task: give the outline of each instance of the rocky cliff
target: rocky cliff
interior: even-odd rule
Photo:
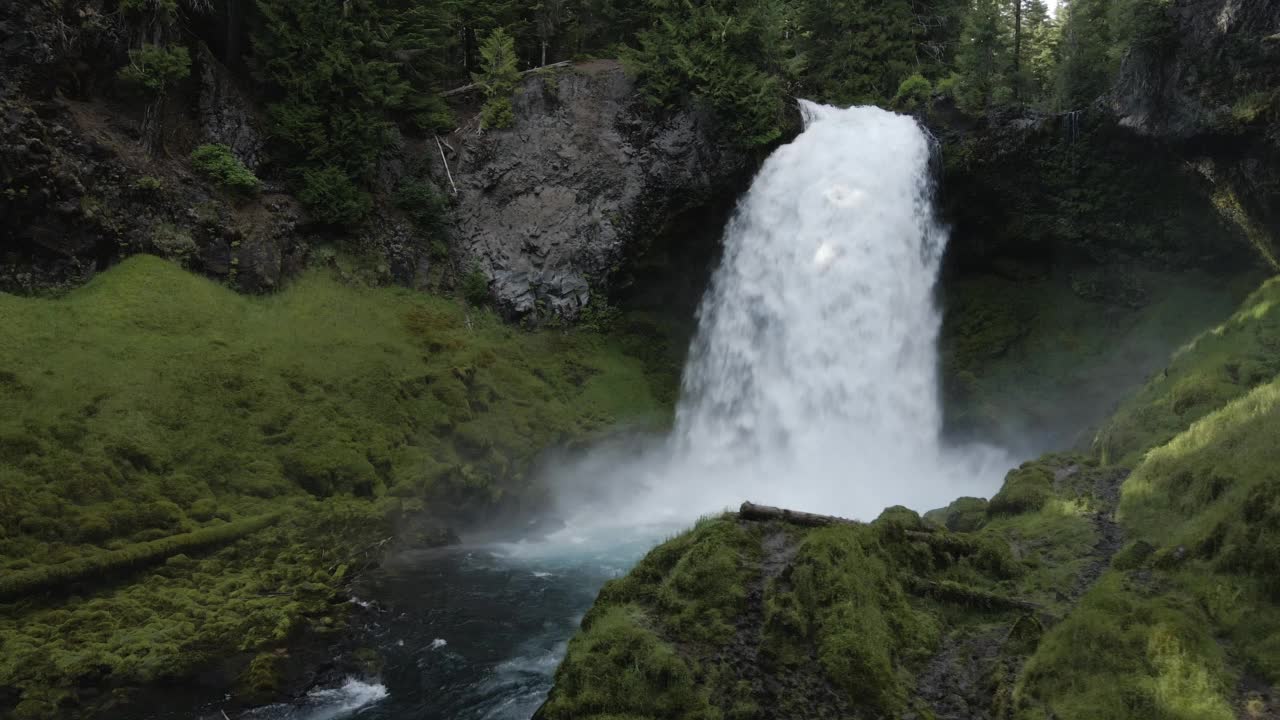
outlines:
[[[717,237],[670,237],[686,215],[709,212],[718,223],[723,217],[717,209],[743,191],[753,169],[752,157],[721,138],[710,115],[695,109],[656,115],[639,101],[635,84],[615,61],[596,61],[532,74],[526,77],[514,102],[516,121],[511,129],[481,132],[473,119],[450,137],[446,153],[454,187],[454,241],[462,261],[480,268],[490,280],[494,296],[509,314],[549,313],[572,317],[589,302],[593,291],[605,290],[620,269],[655,245],[701,241],[714,244]],[[447,174],[437,170],[436,177],[452,191]]]
[[[368,225],[343,234],[316,224],[301,209],[272,161],[269,130],[251,80],[227,69],[199,39],[193,43],[193,74],[158,107],[149,108],[118,88],[113,69],[124,64],[129,29],[100,3],[80,2],[69,8],[9,3],[0,13],[0,27],[6,31],[0,117],[0,290],[27,293],[74,286],[128,255],[141,252],[163,255],[248,293],[271,291],[307,265],[331,262],[336,253],[357,257],[361,272],[377,281],[410,285],[453,284],[476,269],[484,274],[493,297],[509,316],[572,316],[654,247],[678,250],[688,239],[680,235],[704,209],[718,221],[748,179],[753,160],[724,139],[708,115],[692,109],[657,114],[640,102],[635,86],[616,62],[600,61],[528,75],[516,98],[513,128],[480,132],[467,94],[454,97],[462,126],[447,138],[405,136],[380,163],[380,208]],[[408,173],[426,168],[448,200],[446,246],[414,225],[389,199]],[[187,158],[194,146],[219,143],[266,181],[261,195],[249,198],[231,196],[194,172]],[[143,126],[156,112],[165,119],[157,147],[145,148]],[[700,250],[697,270],[705,275],[705,250]]]

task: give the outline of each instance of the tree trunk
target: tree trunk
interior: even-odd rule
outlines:
[[[1021,86],[1020,71],[1021,59],[1023,0],[1013,0],[1014,6],[1014,35],[1012,88],[1015,100],[1021,96]]]
[[[768,506],[757,505],[750,502],[744,502],[739,511],[739,517],[744,520],[765,521],[779,521],[807,527],[818,527],[836,524],[861,524],[856,521],[840,517],[815,514]]]

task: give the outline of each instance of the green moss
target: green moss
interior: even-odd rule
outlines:
[[[825,674],[858,705],[883,714],[905,708],[910,678],[905,666],[927,654],[939,639],[937,620],[911,606],[871,528],[844,526],[817,530],[807,534],[786,576],[789,592],[779,583],[770,587],[766,630],[770,642],[781,647],[773,652],[793,661],[803,656],[794,643],[810,644]]]
[[[1028,462],[1008,474],[1001,489],[990,501],[987,510],[989,516],[1013,515],[1040,510],[1053,495],[1053,471],[1038,462]]]
[[[246,298],[153,257],[134,257],[59,301],[0,296],[6,341],[0,344],[0,578],[17,596],[70,582],[83,594],[0,605],[0,686],[17,688],[31,707],[42,706],[55,688],[118,687],[182,676],[230,649],[258,652],[305,628],[329,628],[330,601],[343,579],[332,573],[387,528],[400,506],[476,512],[525,488],[524,472],[535,455],[556,442],[606,431],[617,423],[663,425],[671,412],[650,390],[660,379],[610,337],[576,332],[530,333],[511,328],[487,312],[467,311],[460,303],[401,290],[349,288],[320,273],[307,275],[276,297]],[[53,701],[74,712],[76,691]],[[264,529],[260,516],[280,518]]]
[[[662,618],[665,625],[686,640],[713,645],[723,644],[733,638],[734,620],[744,609],[749,572],[759,563],[759,537],[742,529],[732,518],[704,519],[691,531],[664,544],[647,555],[632,573],[625,578],[607,584],[600,594],[600,602],[607,604],[642,602]]]
[[[945,508],[926,513],[926,518],[934,521],[950,530],[957,532],[972,532],[980,529],[987,523],[988,501],[982,498],[962,497],[954,501]]]
[[[1020,709],[1017,717],[1058,717],[1064,720],[1148,718],[1155,720],[1228,720],[1234,717],[1229,702],[1233,682],[1225,666],[1224,654],[1209,632],[1209,623],[1201,610],[1186,595],[1163,593],[1127,580],[1121,573],[1108,573],[1064,622],[1049,632],[1028,664],[1014,694]]]
[[[571,643],[565,661],[556,673],[556,691],[540,711],[540,716],[551,720],[612,717],[645,718],[718,719],[722,715],[710,706],[705,691],[697,687],[693,669],[670,644],[664,642],[647,626],[650,622],[643,611],[634,605],[612,606],[594,614]]]

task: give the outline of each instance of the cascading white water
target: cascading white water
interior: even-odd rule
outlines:
[[[662,448],[629,465],[597,458],[587,483],[621,475],[627,499],[609,512],[613,521],[687,520],[690,514],[717,511],[746,500],[863,518],[873,517],[887,506],[901,504],[922,510],[941,506],[964,494],[990,495],[1010,463],[1008,456],[989,448],[950,449],[941,444],[936,345],[940,321],[933,294],[947,234],[934,217],[929,171],[930,141],[913,119],[872,107],[836,108],[804,102],[806,129],[791,143],[776,150],[764,164],[726,230],[724,257],[699,312],[699,328],[686,371],[674,434]]]
[[[931,298],[946,234],[934,220],[930,199],[928,140],[912,119],[871,107],[840,109],[804,103],[808,128],[795,142],[779,149],[764,165],[727,230],[725,256],[702,306],[700,331],[687,369],[676,429],[684,451],[728,462],[747,454],[767,457],[859,452],[913,454],[934,448],[941,424],[935,379],[938,314]]]

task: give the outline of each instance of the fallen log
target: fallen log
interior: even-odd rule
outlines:
[[[763,521],[779,521],[807,527],[819,527],[837,524],[861,524],[857,521],[834,516],[815,514],[768,506],[759,505],[749,502],[745,502],[740,506],[739,517],[744,520]]]
[[[480,83],[473,83],[440,93],[440,97],[445,98],[476,90],[481,88]],[[553,68],[567,67],[573,65],[572,61],[562,61],[520,72],[521,77],[541,71]]]

